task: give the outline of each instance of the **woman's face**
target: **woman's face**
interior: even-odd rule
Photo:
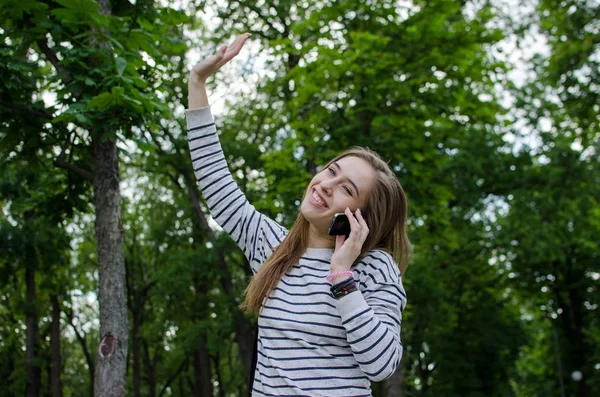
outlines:
[[[347,206],[353,213],[359,208],[363,211],[368,200],[376,178],[375,169],[366,161],[356,156],[346,156],[336,161],[313,177],[309,185],[301,206],[301,212],[304,216],[319,232],[326,233],[334,214],[343,212]]]

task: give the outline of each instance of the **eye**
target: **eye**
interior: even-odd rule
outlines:
[[[353,194],[351,190],[351,189],[346,186],[343,186],[343,189],[346,190],[347,193],[351,196],[353,196]]]
[[[330,174],[335,175],[336,173],[334,169],[330,167],[331,168],[328,168]]]

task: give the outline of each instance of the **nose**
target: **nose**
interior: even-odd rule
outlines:
[[[324,193],[328,195],[328,196],[331,195],[333,186],[333,181],[331,180],[328,180],[321,182],[320,185]]]

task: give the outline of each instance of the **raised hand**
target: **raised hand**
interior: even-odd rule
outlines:
[[[204,84],[209,76],[218,70],[238,54],[251,34],[245,33],[238,36],[234,42],[230,46],[225,45],[219,48],[218,52],[214,55],[207,58],[195,65],[190,74],[190,82]]]
[[[193,67],[190,73],[188,81],[188,92],[189,108],[196,108],[208,106],[208,99],[206,95],[206,81],[208,77],[218,70],[238,54],[251,34],[245,33],[238,36],[234,42],[230,45],[220,47],[216,54],[209,57],[203,60]]]

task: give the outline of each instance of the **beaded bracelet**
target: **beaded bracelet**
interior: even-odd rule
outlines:
[[[330,282],[334,281],[332,280],[340,276],[346,276],[351,277],[353,276],[353,272],[349,270],[347,271],[342,271],[329,273],[326,277],[326,279]]]

